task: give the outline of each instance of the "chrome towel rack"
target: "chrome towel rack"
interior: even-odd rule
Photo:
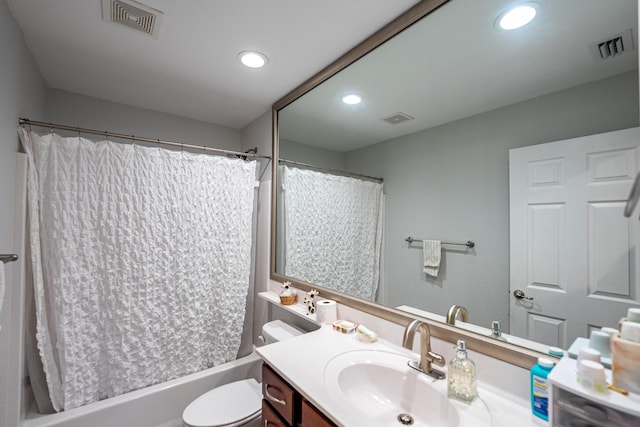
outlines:
[[[4,263],[8,263],[10,262],[17,261],[19,257],[18,256],[17,254],[0,254],[0,261]]]
[[[465,243],[448,242],[442,241],[441,244],[450,245],[456,245],[465,246],[469,248],[474,248],[475,246],[475,242],[470,240]],[[404,240],[410,244],[416,242],[421,242],[426,239],[414,239],[414,238],[410,236],[406,238]]]

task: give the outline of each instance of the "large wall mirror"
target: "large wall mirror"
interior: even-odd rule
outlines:
[[[616,324],[630,306],[640,306],[639,236],[637,212],[632,218],[623,218],[624,204],[640,164],[637,33],[637,0],[539,0],[528,2],[505,0],[451,0],[427,3],[440,6],[352,63],[327,78],[321,77],[275,104],[274,154],[278,156],[274,186],[275,229],[272,258],[272,278],[332,290],[348,297],[443,322],[452,305],[465,307],[469,321],[455,323],[484,335],[497,320],[509,340],[518,345],[538,344],[568,348],[577,337],[587,337],[592,329]],[[506,30],[499,27],[499,17],[515,3],[534,5],[537,17],[522,28]],[[422,245],[439,247],[440,259],[435,274],[425,274],[425,264],[435,260]],[[359,104],[343,104],[341,96],[353,93],[362,97]]]

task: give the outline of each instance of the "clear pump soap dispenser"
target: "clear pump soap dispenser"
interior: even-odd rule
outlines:
[[[471,403],[477,396],[477,386],[476,367],[474,362],[467,357],[466,342],[462,340],[457,340],[457,348],[456,357],[450,361],[448,369],[448,396],[461,401]]]

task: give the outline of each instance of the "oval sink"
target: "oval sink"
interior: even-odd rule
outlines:
[[[405,425],[443,427],[454,426],[479,426],[492,424],[490,414],[485,404],[478,398],[470,405],[447,398],[447,380],[435,380],[407,366],[408,357],[397,353],[373,350],[358,350],[340,354],[329,361],[325,368],[325,383],[336,404],[356,415],[363,425],[372,426],[398,426]]]

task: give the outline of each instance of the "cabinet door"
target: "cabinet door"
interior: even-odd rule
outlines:
[[[322,414],[315,408],[305,399],[302,399],[301,408],[301,419],[302,421],[300,427],[335,427],[335,424]]]
[[[264,399],[262,402],[262,426],[267,427],[289,427],[276,413],[271,407]]]
[[[262,374],[262,391],[264,398],[288,425],[294,426],[295,396],[294,390],[267,365],[263,365]]]

